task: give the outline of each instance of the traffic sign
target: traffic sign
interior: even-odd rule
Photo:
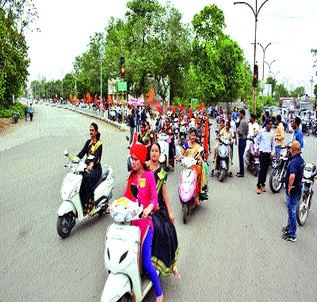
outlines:
[[[118,91],[127,91],[127,82],[118,82]]]
[[[195,98],[192,98],[191,101],[191,107],[194,111],[195,110],[198,108],[199,104],[199,100]]]

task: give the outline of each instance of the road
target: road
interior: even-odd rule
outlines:
[[[1,236],[0,302],[31,301],[99,301],[107,276],[103,261],[105,234],[111,221],[110,217],[94,217],[86,222],[77,224],[67,239],[60,239],[56,231],[57,210],[61,202],[59,190],[66,171],[64,167],[66,160],[62,153],[66,147],[71,155],[76,155],[89,137],[89,125],[95,119],[70,111],[38,104],[33,122],[19,121],[20,125],[7,135],[0,137]],[[178,267],[182,277],[179,281],[176,277],[160,278],[166,302],[191,301],[316,301],[316,205],[312,207],[306,225],[298,229],[298,240],[295,244],[281,239],[281,227],[286,224],[287,216],[284,191],[274,195],[269,191],[260,195],[255,194],[256,178],[249,173],[243,178],[227,178],[224,183],[219,183],[216,178],[209,178],[209,200],[202,202],[192,215],[188,224],[183,224],[177,191],[180,169],[178,164],[174,172],[170,172],[167,184],[174,214],[180,247]],[[125,136],[129,134],[97,119],[103,144],[103,162],[113,166],[116,182],[113,200],[121,196],[126,184],[126,160],[128,152]],[[307,144],[304,154],[304,160],[316,162],[316,137],[305,137]],[[237,148],[234,149],[233,172],[237,172]],[[154,301],[155,296],[152,290],[143,301]]]

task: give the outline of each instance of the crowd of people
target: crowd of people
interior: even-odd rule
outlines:
[[[162,113],[157,117],[154,130],[152,130],[145,110],[140,110],[140,120],[138,129],[137,112],[134,108],[128,113],[127,122],[130,127],[130,154],[132,161],[132,168],[130,172],[124,196],[135,201],[131,191],[131,183],[139,187],[138,200],[144,207],[142,219],[132,222],[141,229],[142,264],[153,284],[158,302],[163,302],[164,298],[156,270],[164,276],[168,276],[173,273],[177,278],[181,277],[176,266],[179,251],[177,235],[174,223],[174,216],[172,211],[166,184],[168,172],[160,166],[159,160],[161,153],[161,148],[156,137],[161,133],[166,133],[170,139],[170,171],[174,171],[174,160],[179,160],[184,155],[193,156],[202,145],[205,151],[197,158],[197,164],[193,169],[197,175],[197,192],[201,195],[201,200],[208,199],[208,190],[205,171],[209,153],[212,155],[212,162],[216,160],[219,136],[224,136],[228,138],[230,143],[230,157],[228,173],[232,178],[232,162],[234,145],[238,145],[239,170],[236,177],[244,177],[244,162],[247,150],[251,147],[249,143],[250,137],[258,147],[260,162],[260,170],[256,186],[256,194],[266,193],[266,181],[268,169],[272,158],[279,159],[285,138],[285,131],[281,116],[276,117],[277,127],[275,133],[272,129],[273,120],[266,116],[261,127],[256,121],[255,115],[251,114],[248,123],[244,108],[239,111],[235,108],[230,112],[225,113],[220,106],[218,114],[216,141],[214,148],[210,147],[210,116],[207,111],[185,113],[181,111],[179,115],[172,113],[166,116]],[[295,117],[292,123],[293,132],[291,140],[285,145],[290,148],[292,157],[285,177],[286,199],[288,210],[288,220],[286,226],[282,228],[282,238],[289,241],[296,241],[296,207],[301,195],[301,179],[305,162],[301,156],[305,143],[300,127],[301,118]],[[102,152],[102,146],[97,125],[93,122],[90,126],[90,138],[85,144],[78,157],[93,154],[95,159],[88,161],[80,194],[88,212],[92,210],[89,205],[93,206],[93,186],[100,176],[100,163]],[[181,122],[185,122],[188,127],[187,138],[182,146],[180,155],[176,159],[175,146],[179,142],[178,131]],[[216,168],[214,164],[211,176]]]

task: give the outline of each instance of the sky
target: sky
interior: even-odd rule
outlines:
[[[311,54],[311,49],[317,49],[317,0],[269,0],[264,4],[264,0],[252,0],[246,1],[251,7],[244,4],[234,5],[234,1],[228,0],[218,0],[214,1],[200,0],[190,1],[176,0],[169,1],[183,14],[182,22],[190,23],[194,15],[199,13],[206,6],[215,4],[224,12],[226,27],[225,32],[233,40],[238,42],[251,66],[253,65],[255,28],[255,17],[252,11],[251,6],[255,11],[256,1],[258,10],[257,34],[257,42],[263,46],[257,45],[256,57],[259,67],[259,79],[262,79],[263,65],[263,57],[265,53],[264,79],[266,79],[270,70],[270,75],[275,77],[279,83],[283,83],[289,89],[303,85],[309,95],[317,81],[316,73],[317,67],[313,67],[315,58]],[[29,82],[45,77],[48,81],[60,79],[66,74],[72,71],[73,64],[75,57],[88,50],[89,39],[96,32],[102,32],[107,25],[111,16],[123,18],[126,11],[127,0],[108,1],[104,0],[33,0],[38,12],[39,20],[31,26],[40,28],[40,32],[28,32],[26,38],[29,48],[29,57],[31,61],[29,69]],[[162,4],[166,1],[158,0]],[[263,2],[264,6],[259,10]]]

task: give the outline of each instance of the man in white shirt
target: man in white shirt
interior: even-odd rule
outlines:
[[[250,139],[253,138],[255,138],[258,133],[260,128],[258,123],[256,121],[256,117],[254,114],[250,114],[250,121],[248,124],[248,134],[247,138],[246,147],[244,154],[244,162],[246,158],[246,155],[250,147],[251,141]]]

